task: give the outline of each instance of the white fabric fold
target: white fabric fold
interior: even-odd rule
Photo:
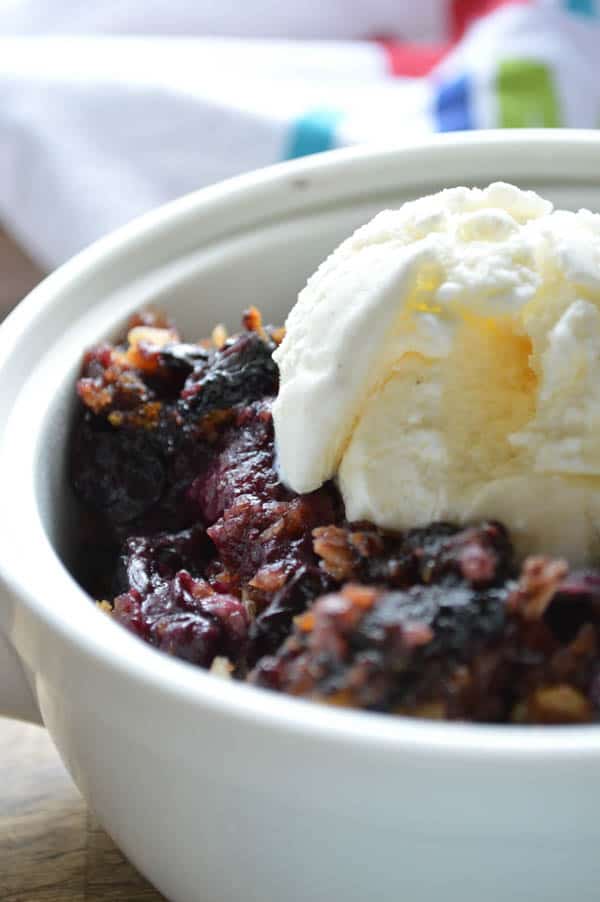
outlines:
[[[304,0],[300,3],[277,0],[103,0],[102,4],[65,0],[0,0],[0,218],[40,262],[52,268],[98,237],[156,205],[229,176],[306,153],[358,143],[401,143],[408,136],[452,129],[524,125],[600,126],[600,26],[592,0],[540,0],[528,3],[506,3],[473,22],[456,41],[461,11],[478,5],[457,0],[422,0],[418,3],[381,0]],[[376,35],[399,39],[399,57],[371,38]],[[440,45],[427,66],[420,39]],[[495,5],[480,1],[481,10]]]

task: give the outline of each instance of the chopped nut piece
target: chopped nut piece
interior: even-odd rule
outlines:
[[[537,689],[526,702],[527,718],[528,722],[543,724],[557,724],[582,723],[589,722],[592,718],[591,704],[580,691],[569,685],[558,685]]]
[[[274,592],[280,589],[287,581],[288,575],[280,565],[267,565],[261,568],[249,582],[249,585],[262,591]]]
[[[272,339],[276,345],[280,345],[283,340],[285,336],[285,328],[281,327],[279,328],[272,329],[270,334]]]
[[[395,710],[394,713],[423,719],[443,720],[447,718],[447,708],[445,703],[440,701],[432,701],[423,704],[411,709],[404,709],[400,708]]]
[[[222,324],[217,324],[214,328],[211,335],[212,344],[218,349],[221,349],[224,345],[227,339],[228,335],[226,327]]]
[[[134,350],[144,344],[157,348],[163,347],[178,340],[178,334],[176,330],[168,328],[160,328],[148,326],[137,326],[129,331],[127,338],[130,350]]]
[[[335,579],[341,581],[350,579],[354,576],[357,554],[351,543],[349,534],[346,529],[334,526],[317,527],[313,532],[313,545],[315,553],[322,558],[322,567]]]
[[[216,656],[213,661],[209,669],[212,674],[221,678],[230,679],[234,670],[234,666],[227,658],[220,656]]]
[[[263,340],[268,341],[268,337],[262,323],[262,316],[259,310],[254,306],[252,306],[245,311],[244,312],[242,322],[245,329],[252,332],[256,332]]]
[[[536,556],[528,558],[524,563],[519,583],[517,588],[508,601],[509,608],[527,620],[540,620],[558,588],[568,571],[568,566],[565,561]]]
[[[178,341],[178,333],[175,329],[159,328],[148,326],[137,326],[130,330],[127,337],[129,347],[123,356],[125,362],[136,369],[150,373],[156,372],[159,366],[158,350]]]

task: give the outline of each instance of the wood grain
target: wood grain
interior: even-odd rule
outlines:
[[[128,863],[96,821],[63,767],[47,733],[41,728],[0,719],[0,902],[160,902],[164,899]],[[43,275],[42,271],[0,226],[0,319],[31,290]]]
[[[5,232],[0,225],[0,319],[39,282],[43,275],[43,271],[19,246],[16,241]]]
[[[46,732],[41,728],[0,719],[0,764],[2,780],[0,794],[0,899],[4,902],[134,902],[164,902],[164,898],[147,883],[125,859],[91,814],[65,770]]]

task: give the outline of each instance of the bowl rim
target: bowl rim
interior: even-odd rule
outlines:
[[[75,646],[102,667],[153,691],[166,702],[179,700],[197,711],[199,706],[274,731],[300,733],[322,742],[355,746],[369,751],[377,748],[397,754],[402,748],[425,754],[472,758],[483,755],[490,760],[551,762],[600,754],[600,730],[596,725],[561,727],[524,727],[424,721],[320,705],[243,684],[219,680],[203,670],[156,651],[107,618],[101,618],[92,606],[76,623],[69,622],[56,607],[39,598],[30,580],[22,578],[5,553],[0,555],[0,580],[21,603],[69,646]],[[0,374],[12,348],[36,320],[37,315],[57,302],[66,288],[84,273],[109,265],[116,255],[155,240],[157,235],[181,227],[189,216],[201,208],[228,200],[236,203],[249,196],[253,201],[263,193],[289,185],[289,180],[317,174],[327,176],[368,164],[375,167],[391,157],[402,159],[408,153],[426,153],[434,149],[466,155],[484,147],[531,153],[532,146],[567,153],[583,148],[600,158],[600,132],[557,130],[525,130],[517,133],[499,131],[454,133],[403,143],[401,147],[349,148],[268,167],[189,194],[140,217],[88,247],[41,282],[0,326]],[[62,571],[62,591],[78,594],[81,605],[90,599],[65,569],[47,538],[48,551]]]

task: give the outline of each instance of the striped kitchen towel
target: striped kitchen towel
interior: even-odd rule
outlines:
[[[431,132],[496,127],[600,127],[600,0],[333,0],[247,0],[235,4],[198,0],[106,0],[96,4],[75,0],[6,0],[0,9],[0,216],[40,262],[52,267],[95,238],[145,210],[195,188],[276,161],[360,143],[388,143]]]

